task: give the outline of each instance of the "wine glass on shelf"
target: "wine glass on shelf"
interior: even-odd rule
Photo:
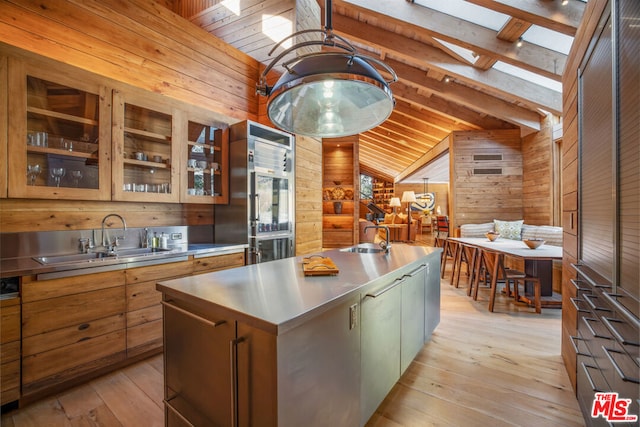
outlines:
[[[51,176],[54,180],[56,184],[56,187],[60,187],[60,182],[62,177],[64,177],[66,173],[66,168],[57,167],[56,168],[52,168],[50,174]]]
[[[38,164],[34,164],[30,165],[27,165],[27,176],[29,180],[29,184],[32,186],[35,185],[35,181],[37,177],[41,172],[41,166]]]
[[[82,171],[78,170],[72,170],[71,173],[71,178],[72,176],[74,183],[74,185],[77,189],[79,186],[79,182],[83,177]]]

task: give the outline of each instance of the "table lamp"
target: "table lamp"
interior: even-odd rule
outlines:
[[[401,206],[400,198],[396,197],[393,197],[390,199],[389,206],[393,207],[393,213],[396,214],[396,208]]]

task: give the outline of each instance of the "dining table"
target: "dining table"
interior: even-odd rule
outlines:
[[[561,296],[553,292],[553,261],[562,260],[563,254],[563,247],[544,244],[533,250],[527,246],[524,241],[501,238],[491,241],[485,237],[449,237],[449,239],[462,244],[474,246],[483,249],[491,250],[515,258],[524,260],[525,273],[532,276],[538,277],[541,285],[541,301],[543,307],[556,307],[561,306],[562,302]],[[521,296],[521,300],[530,304],[533,302],[533,290],[531,285],[525,287],[525,294]]]

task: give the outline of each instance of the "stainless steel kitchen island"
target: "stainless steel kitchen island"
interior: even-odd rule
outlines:
[[[340,271],[336,276],[304,276],[301,257],[291,258],[158,283],[156,288],[163,293],[165,370],[165,421],[168,426],[197,425],[290,426],[363,426],[438,325],[440,308],[439,273],[441,248],[394,245],[388,253],[358,253],[336,250],[318,254],[332,259]]]

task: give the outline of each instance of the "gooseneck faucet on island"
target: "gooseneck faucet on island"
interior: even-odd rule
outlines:
[[[390,231],[388,226],[380,225],[374,225],[370,226],[366,226],[364,229],[365,234],[367,230],[368,229],[384,229],[386,234],[386,236],[385,240],[381,241],[378,245],[386,252],[384,253],[388,253],[391,247],[390,240]]]
[[[107,248],[107,252],[110,254],[115,254],[119,241],[125,239],[127,227],[125,219],[120,215],[112,213],[105,216],[102,221],[101,228],[101,242],[103,247]],[[123,235],[114,237],[113,240],[109,239],[109,235],[105,240],[105,226],[106,220],[111,217],[115,217],[120,219],[122,223],[123,227]]]

